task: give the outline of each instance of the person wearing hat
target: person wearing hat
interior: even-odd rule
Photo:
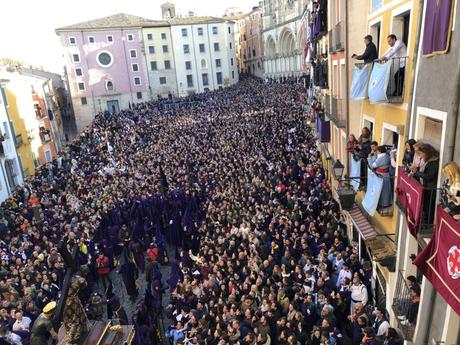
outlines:
[[[47,345],[50,339],[57,340],[58,335],[54,328],[51,320],[57,305],[55,301],[51,301],[43,309],[43,311],[35,321],[31,330],[30,345]]]

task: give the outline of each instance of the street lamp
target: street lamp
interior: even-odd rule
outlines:
[[[338,160],[336,160],[332,167],[333,169],[333,173],[336,179],[340,181],[342,179],[344,168],[343,164]]]

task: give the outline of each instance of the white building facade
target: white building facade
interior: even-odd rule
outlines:
[[[17,186],[23,183],[22,169],[20,161],[17,154],[14,136],[14,130],[12,124],[9,119],[7,109],[9,108],[3,87],[0,83],[0,132],[2,140],[0,144],[0,202],[3,202],[14,190]]]
[[[264,4],[263,23],[262,37],[264,54],[264,78],[279,78],[302,75],[302,59],[303,53],[301,47],[301,21],[304,9],[307,2],[306,0],[266,0]]]
[[[238,80],[238,71],[235,42],[234,22],[220,18],[208,17],[188,17],[170,20],[175,62],[177,82],[179,97],[223,88],[236,84]]]

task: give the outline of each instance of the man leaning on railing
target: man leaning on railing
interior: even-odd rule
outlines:
[[[374,43],[373,44],[373,39],[371,35],[366,35],[364,38],[364,42],[366,46],[365,51],[360,55],[352,54],[352,58],[359,60],[364,60],[364,64],[371,63],[375,60],[378,59],[378,52],[376,47]]]
[[[387,38],[389,48],[380,60],[384,62],[388,61],[389,59],[393,59],[394,86],[394,90],[392,90],[392,96],[402,96],[404,82],[405,70],[407,55],[407,48],[405,44],[402,40],[397,38],[395,34],[390,34]]]

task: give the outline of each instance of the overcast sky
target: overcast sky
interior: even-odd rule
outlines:
[[[56,72],[61,73],[63,69],[62,51],[57,37],[55,33],[55,28],[110,15],[123,12],[129,14],[141,16],[151,19],[161,19],[160,5],[167,0],[76,0],[72,1],[66,0],[62,1],[56,0],[13,0],[11,1],[2,1],[0,8],[0,57],[11,57]],[[180,11],[185,13],[193,9],[197,15],[209,15],[222,16],[228,7],[238,7],[246,11],[257,5],[259,0],[172,0]]]

